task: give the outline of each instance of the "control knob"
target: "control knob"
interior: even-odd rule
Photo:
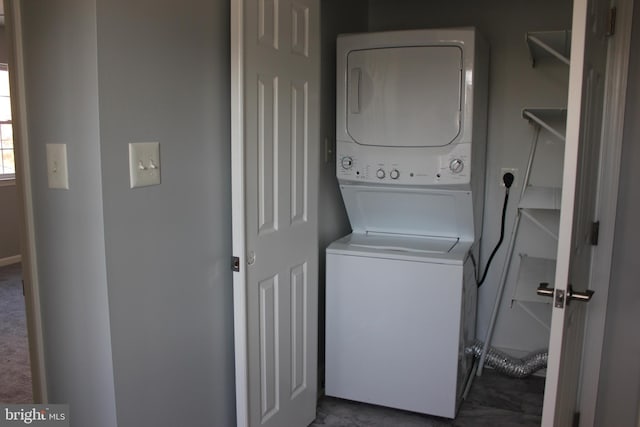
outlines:
[[[464,161],[458,158],[456,158],[450,161],[449,167],[452,173],[456,174],[461,172],[464,168]]]
[[[377,178],[381,179],[385,178],[386,175],[384,170],[382,169],[378,169],[376,173]]]
[[[351,168],[353,164],[353,160],[351,157],[347,156],[346,156],[341,159],[341,164],[342,168],[346,169],[350,169]]]
[[[390,171],[390,178],[395,180],[399,178],[400,174],[400,172],[396,169],[394,169]]]

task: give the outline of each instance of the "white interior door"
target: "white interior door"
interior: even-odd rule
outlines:
[[[591,239],[592,223],[594,219],[602,124],[607,45],[607,32],[609,0],[575,0],[574,4],[567,126],[564,166],[563,187],[553,309],[543,415],[543,426],[571,426],[576,411],[586,310],[588,305],[571,298],[571,291],[584,291],[590,286],[592,252]]]
[[[319,91],[320,67],[319,0],[232,0],[232,131],[233,243],[239,271],[234,274],[234,289],[237,413],[239,426],[303,427],[315,419],[317,392],[317,352],[318,262],[317,203],[319,156]]]

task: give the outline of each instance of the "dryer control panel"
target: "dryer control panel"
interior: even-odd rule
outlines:
[[[366,147],[353,143],[338,143],[336,174],[340,181],[386,184],[415,185],[457,185],[470,183],[471,162],[470,143],[466,143],[443,147],[399,149],[390,147]]]

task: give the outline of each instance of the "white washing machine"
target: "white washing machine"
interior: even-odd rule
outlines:
[[[325,391],[327,395],[451,418],[455,416],[472,361],[464,352],[464,346],[473,340],[475,323],[476,291],[473,268],[467,255],[470,245],[457,245],[448,252],[435,252],[442,242],[410,242],[413,249],[374,248],[365,240],[365,246],[359,246],[360,236],[352,234],[332,244],[327,253],[327,263],[330,267],[327,272],[326,317],[327,342]]]
[[[477,253],[483,210],[487,85],[487,47],[473,28],[457,29],[400,31],[339,36],[337,47],[337,175],[353,233],[332,243],[326,250],[326,340],[325,391],[327,395],[451,418],[455,417],[472,361],[463,350],[473,340],[475,331],[476,295],[475,272],[470,254]]]

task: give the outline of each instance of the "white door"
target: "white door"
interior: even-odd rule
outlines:
[[[232,9],[232,128],[233,248],[239,271],[234,274],[234,293],[237,414],[239,426],[303,427],[315,419],[317,392],[317,348],[318,266],[317,201],[319,154],[320,0],[232,0]]]
[[[543,414],[543,426],[571,426],[577,406],[577,398],[585,320],[586,304],[570,297],[570,286],[576,291],[584,292],[590,285],[592,249],[591,238],[594,218],[601,136],[607,47],[608,0],[574,0],[566,144],[565,149],[563,187],[553,308]]]

